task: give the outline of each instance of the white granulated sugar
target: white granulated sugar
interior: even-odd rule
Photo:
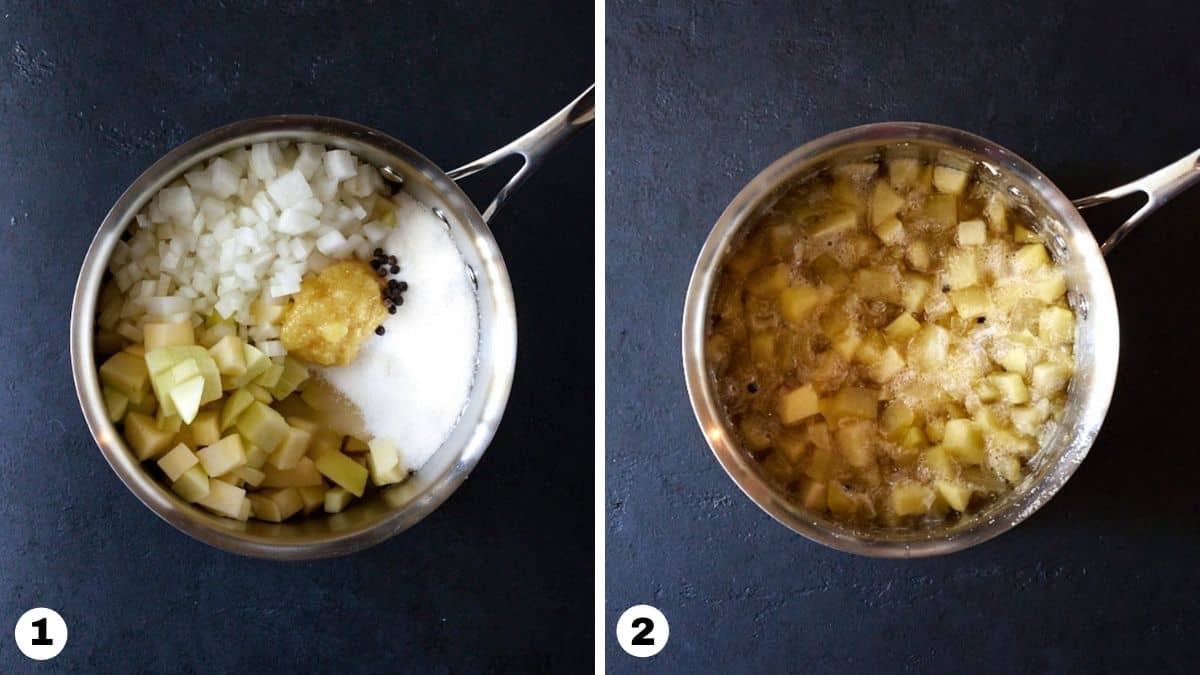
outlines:
[[[409,284],[402,306],[384,322],[384,336],[370,336],[351,365],[320,369],[321,376],[361,411],[366,430],[371,436],[389,438],[399,449],[403,463],[416,470],[432,456],[453,429],[467,401],[477,362],[479,316],[476,297],[466,272],[465,264],[442,222],[428,208],[402,192],[395,197],[397,226],[380,245],[388,254],[397,256],[401,269],[398,277]]]

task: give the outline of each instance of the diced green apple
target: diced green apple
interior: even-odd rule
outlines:
[[[302,500],[304,514],[307,515],[323,507],[325,496],[327,489],[323,486],[306,486],[297,488]]]
[[[953,509],[960,512],[964,512],[967,510],[971,495],[971,489],[960,483],[943,480],[939,480],[934,483],[936,491]]]
[[[905,205],[905,200],[892,189],[885,181],[875,181],[871,199],[871,226],[876,227],[889,219],[894,219],[895,214]]]
[[[923,166],[921,160],[917,158],[895,158],[887,161],[887,168],[888,180],[893,187],[898,190],[907,190],[916,185]]]
[[[182,498],[186,501],[194,503],[207,497],[210,492],[210,480],[201,467],[196,465],[183,472],[177,479],[172,482],[172,489]]]
[[[235,425],[242,436],[250,443],[271,453],[275,450],[286,437],[289,428],[284,419],[280,414],[261,401],[255,401],[238,417]]]
[[[958,224],[956,237],[956,241],[959,246],[980,246],[986,243],[987,239],[986,225],[982,220],[974,219],[973,220],[963,221]]]
[[[126,438],[139,461],[143,461],[157,457],[168,450],[176,432],[160,430],[155,419],[146,415],[135,412],[130,412],[125,416],[124,429]]]
[[[1062,364],[1046,362],[1037,364],[1033,368],[1031,376],[1031,384],[1035,393],[1042,397],[1052,395],[1065,388],[1069,382],[1071,374],[1071,369]]]
[[[217,365],[219,373],[224,377],[236,378],[244,374],[247,368],[245,357],[244,342],[235,335],[229,335],[220,339],[208,350]]]
[[[854,231],[858,225],[858,216],[854,209],[841,209],[830,214],[811,226],[809,230],[810,236],[815,239],[829,238]]]
[[[781,422],[786,425],[795,424],[820,412],[819,403],[819,398],[813,386],[809,384],[792,390],[781,397],[779,413]]]
[[[245,448],[241,437],[237,434],[230,434],[214,444],[200,450],[196,453],[203,468],[210,477],[216,477],[221,476],[246,463]]]
[[[239,416],[255,402],[254,396],[249,392],[244,389],[238,389],[225,399],[220,416],[220,431],[224,431],[233,426],[236,422]]]
[[[269,392],[263,387],[255,383],[244,385],[243,389],[249,393],[258,401],[265,404],[270,404],[273,400]]]
[[[286,357],[283,363],[283,370],[275,386],[270,391],[273,397],[278,400],[282,400],[294,392],[309,376],[309,372],[305,366],[291,357]]]
[[[195,502],[220,515],[239,520],[242,511],[246,493],[245,489],[239,488],[219,480],[209,480],[210,491],[206,495]]]
[[[890,497],[892,510],[899,516],[918,515],[927,513],[933,503],[935,496],[933,491],[924,485],[914,482],[899,484],[892,488]]]
[[[368,470],[347,456],[339,452],[328,452],[320,455],[314,462],[318,471],[332,482],[360,498],[363,494],[368,476]]]
[[[948,294],[949,298],[957,313],[961,318],[969,320],[984,317],[991,312],[992,306],[990,297],[986,289],[976,286],[953,291]]]
[[[811,316],[813,311],[822,303],[823,294],[818,289],[808,286],[796,285],[784,288],[779,292],[778,299],[781,314],[785,320],[794,325],[800,326]]]
[[[961,194],[964,190],[970,177],[968,173],[962,170],[947,166],[939,165],[934,167],[933,172],[933,186],[938,192],[955,195]]]
[[[128,395],[145,390],[149,382],[149,374],[144,361],[125,351],[121,351],[113,355],[101,365],[99,372],[101,383]]]
[[[901,314],[886,327],[883,332],[891,341],[902,344],[914,335],[920,330],[921,324],[914,318],[912,314],[906,312]]]
[[[284,371],[284,367],[282,363],[275,363],[273,362],[259,377],[255,379],[254,384],[268,391],[276,386]]]
[[[1020,405],[1029,402],[1029,395],[1021,375],[1017,373],[1011,373],[992,374],[987,378],[994,386],[1004,402],[1015,405]]]
[[[292,469],[279,469],[267,463],[263,467],[265,476],[262,487],[294,487],[319,486],[324,484],[322,476],[311,459],[304,457]]]
[[[271,464],[280,469],[293,469],[306,454],[313,435],[307,430],[289,425],[284,438],[278,446],[270,455],[268,460]]]
[[[205,446],[218,442],[220,438],[220,430],[218,422],[218,413],[214,410],[201,410],[189,425],[190,433],[196,447]]]
[[[256,487],[260,486],[265,478],[265,473],[259,469],[248,466],[241,466],[232,470],[231,473],[248,485],[252,487]]]
[[[102,393],[106,410],[109,420],[114,423],[121,421],[129,408],[129,397],[114,388],[107,386],[103,386]]]
[[[156,463],[172,483],[178,480],[188,470],[198,465],[199,459],[186,445],[180,444],[160,458]]]
[[[222,388],[226,390],[237,389],[251,383],[265,372],[273,363],[264,353],[252,345],[243,344],[243,358],[247,367],[241,375],[222,377]]]
[[[883,244],[890,246],[896,246],[903,243],[906,235],[904,227],[900,220],[894,216],[890,216],[874,226],[874,232]]]
[[[353,498],[350,492],[340,487],[336,487],[327,491],[324,496],[324,508],[325,512],[333,514],[342,512]]]
[[[194,329],[190,322],[169,323],[147,322],[143,327],[144,344],[146,350],[153,350],[163,347],[179,345],[195,345]]]
[[[1039,316],[1038,331],[1039,337],[1048,342],[1055,345],[1072,343],[1074,336],[1074,314],[1064,307],[1052,306],[1043,310]]]
[[[946,422],[942,445],[959,460],[967,464],[977,465],[983,463],[986,457],[983,434],[981,430],[974,421],[967,419],[953,419]]]
[[[384,438],[375,438],[368,444],[369,452],[367,456],[368,468],[374,485],[380,486],[402,482],[407,476],[407,471],[400,459],[399,454],[393,443]]]
[[[171,388],[169,395],[173,406],[184,423],[189,424],[193,421],[199,411],[200,403],[204,388],[204,378],[197,376],[182,382]]]
[[[1011,266],[1014,272],[1022,275],[1031,273],[1049,264],[1050,258],[1044,246],[1039,243],[1025,245],[1013,254]]]

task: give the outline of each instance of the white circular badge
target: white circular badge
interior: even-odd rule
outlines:
[[[26,611],[18,620],[14,630],[14,639],[19,649],[26,657],[36,660],[47,660],[55,657],[63,651],[68,638],[68,628],[62,616],[52,609],[40,607]]]
[[[616,625],[616,634],[618,642],[624,651],[633,656],[643,658],[654,656],[664,648],[669,638],[669,625],[664,615],[655,607],[648,605],[636,605],[626,610],[619,618]]]

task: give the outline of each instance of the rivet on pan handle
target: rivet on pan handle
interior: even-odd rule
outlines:
[[[1072,203],[1080,210],[1115,200],[1137,192],[1144,192],[1147,197],[1147,202],[1112,233],[1101,246],[1102,253],[1106,255],[1143,220],[1162,205],[1187,188],[1200,181],[1200,150],[1197,150],[1165,167],[1134,181],[1098,194],[1076,200]]]
[[[506,145],[474,161],[448,172],[449,177],[456,181],[488,168],[512,156],[520,156],[525,160],[522,166],[500,190],[482,215],[485,222],[489,222],[502,206],[512,191],[521,185],[541,164],[549,154],[595,118],[595,85],[593,85],[570,104],[538,126]]]

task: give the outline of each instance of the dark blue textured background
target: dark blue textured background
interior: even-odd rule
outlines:
[[[646,602],[661,608],[671,623],[671,639],[662,654],[643,662],[624,655],[610,637],[606,653],[610,672],[750,673],[773,672],[1066,672],[1196,670],[1200,590],[1196,436],[1200,187],[1164,208],[1116,250],[1109,260],[1121,314],[1121,361],[1116,394],[1105,427],[1085,463],[1057,497],[1025,524],[991,542],[951,557],[914,561],[876,561],[833,552],[786,531],[744,497],[712,458],[689,408],[680,366],[679,327],[686,284],[699,247],[727,202],[763,167],[797,145],[830,131],[872,121],[915,119],[949,124],[990,137],[1035,163],[1071,195],[1082,196],[1151,171],[1200,146],[1200,4],[1127,2],[1119,12],[1091,2],[875,2],[869,9],[842,2],[608,2],[607,232],[607,626],[631,604]],[[1137,205],[1134,201],[1091,216],[1103,232]]]
[[[513,197],[493,225],[513,278],[520,322],[518,368],[508,412],[494,443],[472,476],[442,508],[413,529],[371,550],[341,559],[291,565],[243,559],[190,540],[144,509],[106,466],[78,411],[67,352],[69,308],[79,264],[101,218],[128,183],[168,149],[210,128],[247,117],[279,112],[318,113],[349,118],[390,132],[449,169],[508,141],[566,104],[594,79],[593,7],[560,3],[191,3],[0,3],[0,475],[0,672],[250,672],[256,670],[395,672],[590,672],[593,640],[592,387],[593,132],[587,131],[556,156]],[[41,665],[25,659],[12,644],[12,627],[22,612],[38,604],[58,609],[69,625],[70,641],[58,660]],[[499,178],[481,178],[467,187],[481,198]]]

